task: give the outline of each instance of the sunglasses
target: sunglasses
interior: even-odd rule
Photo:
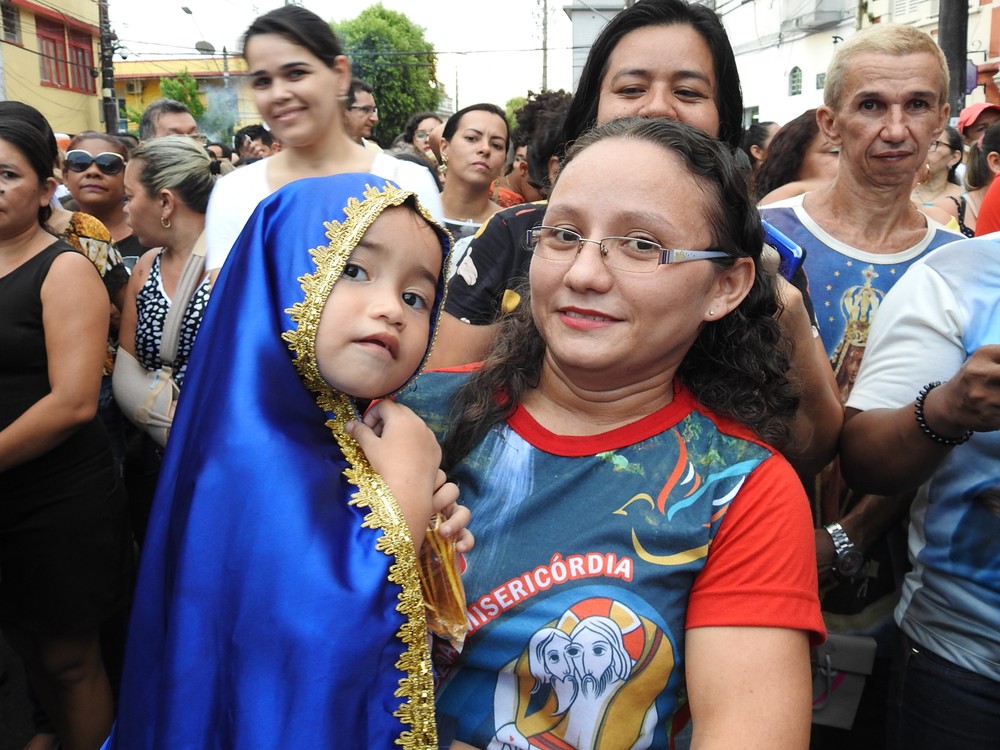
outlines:
[[[125,158],[120,154],[113,152],[103,152],[93,156],[84,150],[72,150],[67,153],[64,162],[65,166],[69,171],[81,173],[87,170],[92,164],[96,164],[97,168],[106,175],[116,175],[122,172],[125,166]]]

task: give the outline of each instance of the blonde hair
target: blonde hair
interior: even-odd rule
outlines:
[[[925,53],[933,55],[938,63],[940,75],[939,105],[946,103],[949,90],[950,80],[947,61],[941,49],[929,34],[908,26],[896,24],[878,24],[864,29],[839,45],[828,67],[824,91],[824,105],[836,110],[840,104],[843,83],[850,63],[856,56],[866,54],[880,54],[898,56]]]
[[[132,153],[131,159],[141,167],[137,177],[149,196],[155,196],[165,189],[173,191],[190,208],[202,214],[206,212],[208,202],[216,177],[212,170],[212,160],[205,147],[186,135],[170,135],[142,142]]]

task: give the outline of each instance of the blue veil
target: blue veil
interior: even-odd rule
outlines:
[[[106,746],[123,750],[208,748],[248,750],[280,748],[437,748],[425,613],[412,542],[395,500],[343,426],[357,414],[351,399],[326,387],[312,358],[316,329],[324,302],[362,234],[386,208],[405,204],[416,208],[440,236],[443,268],[431,320],[436,324],[442,304],[450,237],[417,204],[414,196],[373,175],[349,174],[296,181],[262,201],[240,236],[217,283],[197,337],[162,468],[144,548],[130,626],[117,724]]]

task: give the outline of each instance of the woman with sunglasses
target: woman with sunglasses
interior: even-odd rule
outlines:
[[[109,229],[121,255],[138,257],[148,250],[134,235],[126,220],[124,205],[124,172],[128,157],[128,149],[118,138],[106,134],[88,131],[79,134],[71,140],[64,161],[64,180],[78,208],[98,219]]]
[[[124,490],[112,459],[107,433],[96,414],[109,322],[109,297],[92,262],[48,231],[49,205],[55,186],[53,175],[54,140],[21,112],[6,109],[0,117],[0,320],[0,590],[0,624],[5,638],[23,660],[29,679],[64,748],[97,748],[112,725],[113,701],[99,638],[102,624],[124,610],[131,579],[132,549]]]

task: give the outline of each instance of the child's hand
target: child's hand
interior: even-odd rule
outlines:
[[[439,470],[437,478],[437,488],[433,497],[433,504],[435,511],[441,514],[444,520],[438,529],[439,534],[446,539],[454,539],[458,552],[468,552],[473,548],[475,541],[473,534],[466,528],[472,515],[466,507],[458,505],[459,489],[457,485],[448,481],[444,472]]]
[[[439,480],[441,451],[434,435],[421,419],[408,408],[394,402],[385,400],[377,403],[366,414],[363,422],[352,422],[347,425],[347,430],[362,448],[374,470],[382,476],[396,499],[409,527],[415,548],[419,550],[429,523],[437,511],[437,502],[443,508],[453,505],[457,495],[457,487],[453,492],[445,489],[448,485]],[[440,499],[436,499],[436,493],[442,492]]]

